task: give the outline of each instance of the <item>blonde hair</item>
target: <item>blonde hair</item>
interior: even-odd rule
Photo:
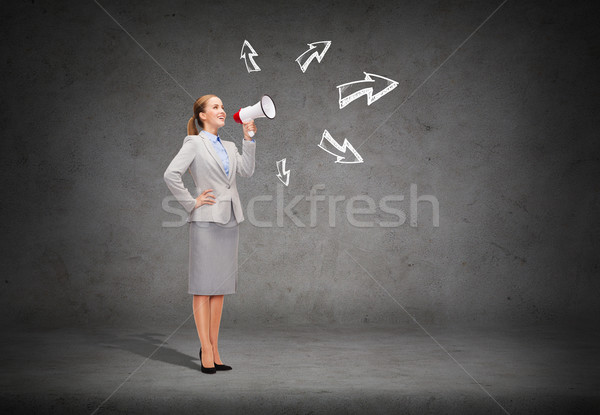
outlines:
[[[187,124],[187,135],[198,135],[199,132],[196,125],[194,121],[197,121],[199,126],[203,129],[203,123],[200,118],[199,115],[200,112],[205,112],[205,108],[206,104],[209,99],[217,96],[213,94],[208,94],[201,97],[196,100],[193,106],[193,116],[189,120]]]

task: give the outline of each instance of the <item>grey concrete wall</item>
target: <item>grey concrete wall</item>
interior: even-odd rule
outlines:
[[[279,110],[275,121],[258,120],[256,171],[252,178],[237,178],[246,214],[250,199],[262,195],[273,200],[257,203],[256,220],[273,222],[273,227],[260,227],[247,218],[240,227],[240,264],[238,294],[226,297],[222,324],[391,322],[408,320],[408,312],[421,322],[491,324],[595,321],[598,317],[599,230],[598,31],[590,4],[567,2],[507,2],[486,21],[501,1],[326,2],[121,2],[106,0],[97,2],[7,2],[2,5],[2,97],[2,318],[3,324],[54,326],[77,324],[135,325],[138,321],[181,322],[191,313],[191,296],[187,294],[188,228],[163,226],[180,218],[162,207],[170,195],[161,175],[182,144],[195,97],[215,92],[225,103],[229,115],[221,136],[241,146],[241,129],[231,117],[237,108],[255,103],[264,92],[273,96]],[[399,86],[369,106],[364,96],[340,110],[336,85],[363,79],[366,71],[396,80]],[[393,228],[380,225],[400,218],[380,210],[355,218],[374,222],[372,227],[356,227],[347,218],[347,201],[357,195],[378,200],[402,194],[405,200],[389,204],[407,214],[406,221]],[[317,146],[325,128],[338,140],[348,139],[364,158],[363,164],[341,164]],[[321,63],[313,62],[304,74],[294,60],[307,49],[307,43],[326,40],[333,42]],[[245,38],[254,46],[261,71],[249,73],[239,55]],[[419,201],[416,218],[410,215],[411,184],[418,196],[429,195],[439,202],[439,226],[435,226],[432,202]],[[278,200],[287,205],[297,195],[302,199],[292,209],[302,228],[284,213],[277,225]],[[316,185],[326,200],[317,203],[315,226],[310,225],[311,205],[306,198]],[[276,161],[285,157],[292,175],[287,188],[278,181]],[[331,216],[328,200],[343,197]],[[170,209],[182,208],[171,200]]]

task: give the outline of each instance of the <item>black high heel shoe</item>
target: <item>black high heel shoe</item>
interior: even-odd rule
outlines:
[[[219,371],[232,370],[232,367],[224,364],[222,365],[214,363],[215,367],[216,370]]]
[[[214,366],[215,370],[220,371],[232,370],[232,367],[228,365],[222,364],[224,365],[214,363]],[[200,361],[201,359],[201,347],[200,349]],[[209,369],[211,369],[210,367]]]
[[[216,366],[214,367],[210,367],[208,368],[203,366],[201,356],[201,349],[200,347],[199,355],[201,363],[201,372],[205,373],[212,374],[216,373]]]

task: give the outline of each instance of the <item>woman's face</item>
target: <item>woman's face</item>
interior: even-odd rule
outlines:
[[[225,125],[225,121],[226,113],[223,105],[221,101],[218,97],[211,97],[207,102],[204,109],[204,112],[200,112],[200,118],[204,124],[204,128],[217,129]]]

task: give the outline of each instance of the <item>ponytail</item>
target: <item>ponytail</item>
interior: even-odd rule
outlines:
[[[213,97],[217,95],[209,94],[201,97],[196,100],[193,107],[193,116],[188,120],[187,127],[187,135],[199,135],[198,129],[194,121],[196,120],[201,128],[203,128],[203,124],[199,117],[199,113],[204,111],[205,106],[208,100]]]
[[[199,133],[194,121],[194,117],[191,117],[188,122],[187,125],[187,135],[198,135]]]

